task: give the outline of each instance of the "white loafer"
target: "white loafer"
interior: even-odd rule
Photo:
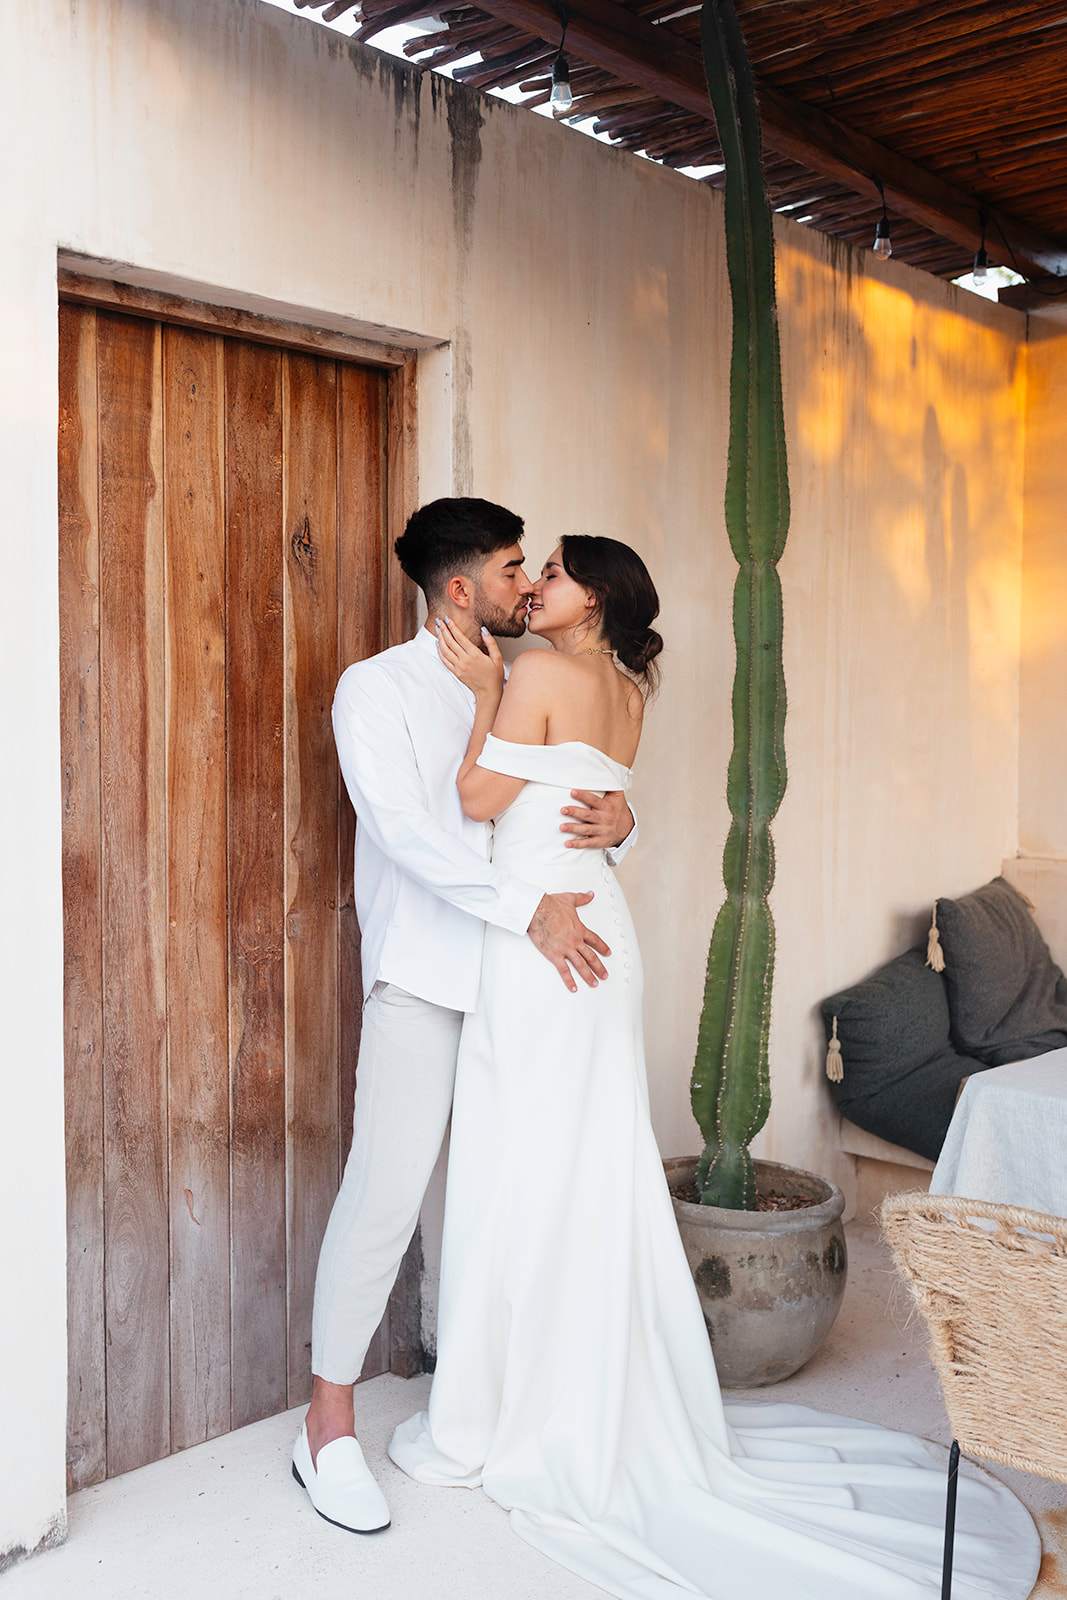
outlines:
[[[323,1446],[318,1454],[317,1463],[313,1463],[304,1425],[294,1446],[292,1470],[294,1478],[306,1490],[317,1513],[333,1525],[359,1533],[373,1533],[390,1527],[390,1515],[385,1498],[366,1464],[358,1441],[352,1437],[339,1438]]]

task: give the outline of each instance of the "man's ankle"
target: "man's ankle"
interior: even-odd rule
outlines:
[[[316,1461],[319,1450],[336,1439],[346,1437],[355,1437],[353,1401],[353,1387],[330,1383],[315,1376],[313,1384],[313,1395],[305,1420],[313,1465]]]

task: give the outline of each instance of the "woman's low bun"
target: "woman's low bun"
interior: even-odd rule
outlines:
[[[637,675],[647,677],[650,673],[653,663],[663,649],[663,639],[656,631],[649,628],[639,634],[613,645],[617,657],[627,669]]]

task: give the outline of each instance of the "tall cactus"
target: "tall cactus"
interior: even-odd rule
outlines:
[[[725,509],[730,545],[739,564],[733,603],[736,666],[732,699],[734,741],[728,776],[728,799],[732,820],[722,862],[727,897],[713,927],[691,1090],[692,1107],[706,1144],[696,1173],[701,1202],[742,1210],[755,1207],[755,1182],[749,1142],[766,1121],[769,1109],[768,1041],[775,938],[768,898],[775,871],[770,826],[786,789],[784,726],[786,701],[782,656],[782,598],[776,565],[786,544],[789,504],[775,288],[773,217],[762,178],[760,128],[753,76],[732,0],[704,0],[701,23],[704,63],[726,169],[725,228],[734,326],[730,380],[730,427]]]

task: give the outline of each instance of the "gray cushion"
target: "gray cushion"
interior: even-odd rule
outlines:
[[[937,902],[937,920],[945,961],[945,976],[955,1048],[991,1066],[1029,1058],[1067,1045],[1067,980],[1054,962],[1025,900],[1004,878],[998,877],[975,892],[958,900],[942,899]]]
[[[829,1085],[836,1104],[849,1119],[867,1131],[931,1159],[937,1159],[952,1114],[960,1081],[980,1068],[980,1063],[957,1053],[952,1047],[947,997],[943,978],[925,966],[925,952],[916,948],[881,967],[867,979],[827,999],[821,1007],[829,1040],[836,1015],[844,1075],[841,1083]]]

